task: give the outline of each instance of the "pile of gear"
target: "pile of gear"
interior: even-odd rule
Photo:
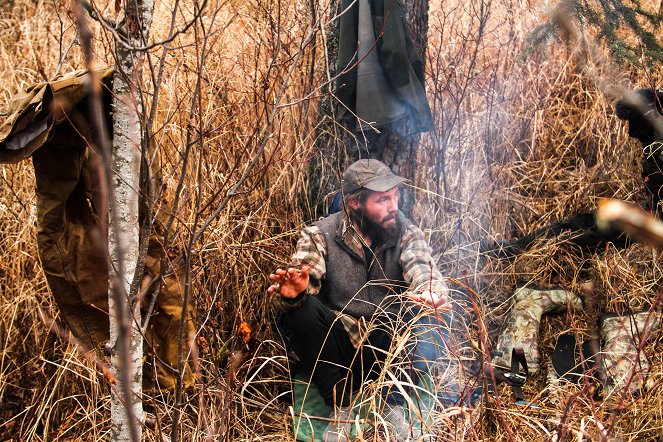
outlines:
[[[552,359],[553,376],[547,378],[578,382],[586,380],[595,383],[602,380],[605,396],[620,398],[627,394],[634,394],[646,385],[650,365],[643,349],[649,338],[660,329],[660,315],[652,310],[622,315],[614,314],[602,315],[599,322],[601,344],[591,338],[578,346],[574,334],[559,335]],[[487,370],[487,378],[493,385],[503,382],[511,385],[517,402],[524,401],[522,385],[539,371],[541,358],[538,345],[540,326],[543,316],[549,314],[572,313],[583,308],[582,298],[563,288],[540,289],[524,286],[516,289],[513,295],[513,304],[502,332],[492,353],[492,361]]]
[[[626,394],[634,394],[646,386],[650,365],[643,350],[650,337],[660,329],[661,314],[652,310],[633,313],[600,315],[598,335],[578,346],[575,334],[563,334],[558,337],[552,359],[553,372],[548,378],[574,381],[589,380],[603,387],[605,397],[621,398]],[[486,378],[494,385],[503,381],[512,386],[517,401],[523,401],[522,385],[539,370],[541,357],[538,348],[539,328],[543,315],[576,311],[584,307],[580,297],[563,288],[540,289],[524,286],[516,289],[513,295],[513,303],[503,331],[496,344]],[[649,200],[642,205],[658,216],[662,213],[663,187],[663,89],[638,89],[617,102],[616,115],[629,123],[629,136],[637,139],[642,145],[642,178]],[[552,238],[583,251],[601,253],[608,243],[617,248],[627,248],[633,240],[621,231],[600,229],[597,225],[594,212],[583,212],[514,240],[481,242],[480,251],[489,257],[512,258],[525,251],[539,238]]]

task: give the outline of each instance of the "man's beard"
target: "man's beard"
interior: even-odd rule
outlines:
[[[371,239],[372,243],[371,245],[381,244],[385,244],[396,238],[400,227],[400,221],[397,212],[384,219],[379,222],[374,221],[367,216],[363,208],[356,209],[348,208],[351,220],[359,227],[361,231]],[[395,221],[386,226],[382,224],[389,219],[394,219]]]

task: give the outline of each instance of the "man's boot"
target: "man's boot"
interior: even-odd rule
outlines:
[[[322,435],[322,442],[342,442],[351,441],[352,429],[356,415],[351,406],[345,407],[340,407],[334,406],[334,409],[329,417],[331,420]]]
[[[394,439],[398,442],[421,442],[430,441],[431,437],[429,433],[430,427],[433,423],[429,411],[422,411],[418,413],[415,411],[411,411],[402,405],[386,404],[383,411],[383,417],[387,424],[390,440]]]

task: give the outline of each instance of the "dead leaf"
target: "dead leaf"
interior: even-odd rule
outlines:
[[[199,336],[196,341],[197,344],[201,353],[204,354],[208,354],[210,350],[210,347],[208,342],[205,337],[201,336]]]
[[[243,344],[247,344],[251,338],[252,329],[250,327],[247,322],[243,321],[239,326],[238,331],[242,338]]]
[[[109,384],[114,385],[116,384],[116,378],[109,368],[110,367],[102,366],[101,371],[102,369],[102,374]]]

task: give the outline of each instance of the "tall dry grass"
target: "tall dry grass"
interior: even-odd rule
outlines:
[[[297,233],[311,213],[301,207],[308,161],[321,153],[315,149],[318,104],[330,75],[326,67],[324,35],[332,27],[329,2],[237,1],[209,1],[199,21],[168,44],[161,77],[157,77],[164,48],[155,47],[145,68],[145,89],[160,87],[155,113],[152,131],[162,156],[166,192],[163,199],[177,214],[170,241],[190,258],[190,290],[196,314],[201,387],[184,395],[182,433],[184,440],[201,440],[210,435],[221,440],[281,440],[291,438],[288,409],[289,374],[283,345],[274,330],[266,292],[266,273],[287,261]],[[477,256],[479,238],[509,238],[594,207],[601,196],[640,200],[639,145],[627,138],[624,124],[615,119],[612,102],[595,80],[642,86],[661,85],[660,73],[645,73],[633,68],[618,73],[604,66],[589,76],[571,50],[556,44],[525,60],[518,60],[525,36],[543,16],[543,9],[522,1],[444,2],[431,2],[427,61],[428,89],[437,129],[423,137],[418,153],[418,202],[415,217],[429,235],[443,272],[478,290],[477,321],[487,327],[470,326],[472,342],[493,342],[506,315],[513,285],[522,280],[544,285],[562,284],[576,292],[587,277],[593,280],[601,311],[637,310],[653,303],[660,285],[661,261],[659,254],[637,244],[627,250],[580,256],[548,240],[509,264]],[[4,350],[0,359],[0,440],[98,440],[108,437],[108,386],[51,319],[58,315],[37,258],[32,167],[26,163],[2,166],[0,199],[0,338]],[[543,440],[552,438],[597,440],[606,427],[611,437],[632,440],[658,440],[662,428],[661,345],[655,338],[645,350],[652,363],[652,388],[620,403],[595,401],[583,386],[550,386],[545,377],[556,335],[568,330],[588,336],[595,312],[581,311],[572,316],[546,318],[541,332],[542,370],[526,385],[525,394],[540,410],[513,406],[508,388],[501,389],[498,399],[486,399],[473,411],[439,414],[438,424],[441,440]],[[16,0],[0,5],[0,110],[21,87],[83,66],[68,1]],[[175,405],[169,393],[146,398],[146,407],[158,424],[144,430],[145,440],[158,440],[170,431]],[[152,32],[155,41],[167,37],[174,2],[158,2]],[[95,27],[95,52],[98,64],[112,63],[111,36]],[[181,2],[174,21],[179,29],[197,13],[190,2]],[[239,331],[242,323],[251,327],[250,339]],[[111,15],[113,1],[100,9]]]

